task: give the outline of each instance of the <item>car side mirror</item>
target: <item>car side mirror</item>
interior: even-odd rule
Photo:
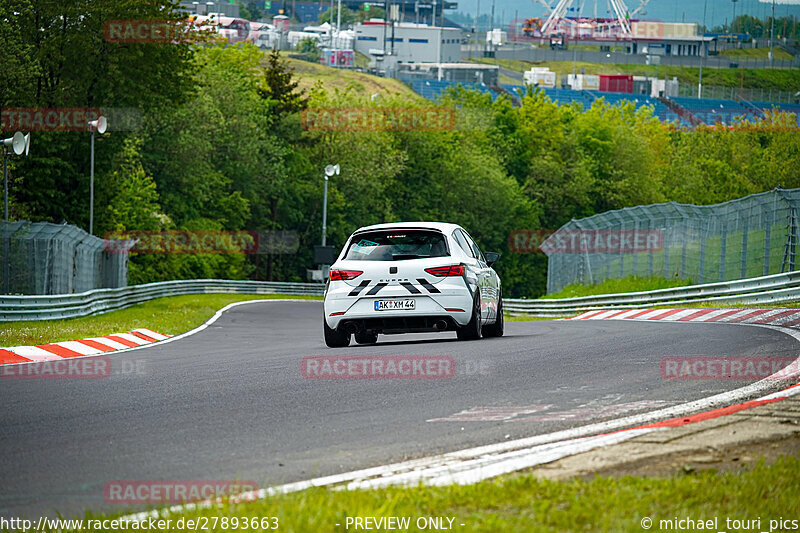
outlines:
[[[494,252],[487,252],[484,254],[486,261],[487,265],[491,267],[494,263],[498,261],[501,255],[500,253]]]

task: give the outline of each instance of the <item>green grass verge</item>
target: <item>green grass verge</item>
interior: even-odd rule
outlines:
[[[418,95],[402,82],[395,79],[381,77],[346,69],[341,69],[288,57],[288,54],[284,54],[289,64],[294,70],[299,89],[308,90],[320,81],[323,87],[332,94],[335,89],[343,91],[351,90],[368,97],[373,94],[395,95],[418,101],[423,101],[422,97]],[[369,60],[364,56],[359,56],[356,61],[358,66],[365,67],[364,59]]]
[[[113,333],[124,332],[139,328],[148,328],[163,334],[176,335],[190,330],[206,321],[219,309],[230,303],[239,301],[283,298],[304,299],[322,299],[316,296],[259,295],[227,294],[199,294],[159,298],[127,308],[98,315],[65,320],[10,322],[0,324],[0,339],[3,346],[32,345],[106,335]]]
[[[578,284],[568,285],[559,292],[547,295],[543,299],[566,298],[632,292],[648,291],[662,289],[684,286],[692,284],[689,280],[669,279],[654,277],[650,278],[638,277],[628,277],[617,279],[609,279],[594,285],[584,285]]]
[[[769,520],[787,516],[787,509],[796,509],[796,495],[800,489],[800,460],[795,457],[779,457],[771,466],[760,462],[748,470],[722,473],[711,470],[657,478],[633,477],[596,477],[590,480],[551,481],[538,479],[530,474],[514,474],[467,486],[397,488],[369,491],[335,491],[321,488],[271,497],[262,501],[190,511],[170,516],[173,527],[164,530],[179,531],[173,526],[178,519],[207,519],[210,527],[214,520],[237,518],[239,523],[246,518],[276,517],[279,532],[346,531],[347,517],[410,517],[409,531],[419,531],[415,524],[418,517],[441,517],[453,519],[451,528],[458,531],[532,531],[553,532],[574,531],[647,531],[640,526],[646,517],[652,520],[652,531],[666,530],[659,521],[677,518],[699,520],[720,519],[714,531],[732,531],[725,519],[761,519],[760,527],[753,526],[755,531],[769,531]]]
[[[749,58],[761,60],[768,60],[769,48],[765,47],[760,48],[752,48],[732,49],[724,50],[719,53],[720,56],[745,59]],[[776,47],[774,50],[774,58],[777,60],[792,60],[793,56],[784,50]]]

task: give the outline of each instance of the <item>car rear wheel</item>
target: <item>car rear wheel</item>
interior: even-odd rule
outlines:
[[[504,333],[504,321],[503,314],[502,295],[499,295],[498,299],[497,318],[494,324],[491,324],[483,327],[482,332],[484,337],[501,337]]]
[[[377,333],[365,331],[360,331],[355,334],[355,341],[359,344],[373,344],[377,342],[378,337]]]
[[[323,320],[324,339],[327,346],[332,348],[339,347],[347,347],[350,342],[350,334],[341,332],[338,331],[329,327],[324,318]]]
[[[457,330],[457,336],[459,340],[472,340],[481,338],[481,307],[480,294],[478,291],[474,298],[473,305],[472,316],[468,324],[462,327]]]

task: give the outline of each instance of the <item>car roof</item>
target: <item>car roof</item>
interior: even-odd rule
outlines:
[[[401,228],[416,229],[431,229],[441,231],[442,233],[449,234],[454,230],[462,227],[456,224],[439,222],[427,222],[421,221],[419,222],[406,222],[386,223],[367,226],[358,229],[353,233],[358,233],[366,231]]]

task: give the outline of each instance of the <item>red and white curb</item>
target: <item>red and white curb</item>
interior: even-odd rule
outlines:
[[[722,323],[730,323],[768,325],[787,327],[800,327],[800,309],[772,308],[761,309],[745,308],[741,309],[721,308],[680,308],[676,309],[634,309],[589,311],[574,317],[570,320],[628,320],[651,321]]]
[[[66,358],[92,356],[110,352],[143,346],[170,338],[170,336],[161,334],[146,328],[139,328],[126,333],[117,333],[104,336],[32,346],[21,346],[0,348],[0,365],[50,361]]]

